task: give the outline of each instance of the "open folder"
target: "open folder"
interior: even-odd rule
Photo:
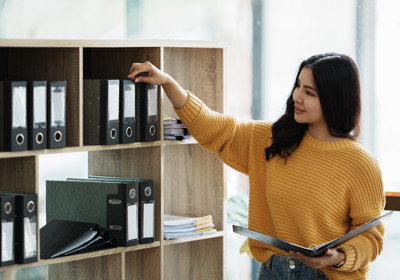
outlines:
[[[89,252],[102,249],[114,248],[117,247],[116,238],[110,235],[108,229],[101,229],[97,224],[92,223],[58,220],[53,220],[40,229],[41,259],[46,259],[75,254]]]
[[[326,249],[331,248],[335,248],[340,245],[354,237],[380,224],[387,219],[392,215],[393,211],[391,211],[380,217],[376,218],[357,228],[343,235],[336,239],[327,242],[317,246],[313,248],[307,248],[275,238],[271,236],[246,228],[235,225],[233,225],[233,231],[239,234],[246,236],[250,238],[270,245],[287,252],[292,251],[303,253],[305,255],[313,257],[319,256],[324,254]]]

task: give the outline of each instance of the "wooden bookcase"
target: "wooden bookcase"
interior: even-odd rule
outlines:
[[[49,279],[188,279],[224,279],[224,232],[226,228],[226,190],[223,165],[216,155],[205,150],[193,141],[164,141],[162,128],[156,142],[125,144],[107,146],[83,146],[83,79],[90,78],[122,79],[128,75],[131,63],[149,60],[156,66],[170,74],[185,88],[195,93],[212,109],[223,112],[223,64],[225,47],[215,42],[156,41],[38,40],[0,40],[0,80],[67,80],[67,107],[66,148],[16,152],[0,152],[0,190],[28,193],[39,193],[38,171],[38,155],[57,154],[88,151],[88,175],[124,176],[156,179],[156,239],[155,243],[106,250],[46,260],[31,264],[0,267],[0,272],[35,266],[49,265]],[[207,236],[164,241],[162,224],[164,213],[180,215],[197,216],[212,214],[218,233]],[[160,108],[159,115],[177,116],[160,88],[159,93]],[[164,126],[161,117],[158,125]]]

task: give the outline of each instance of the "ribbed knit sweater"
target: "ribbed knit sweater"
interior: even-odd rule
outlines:
[[[222,161],[233,168],[249,176],[249,228],[304,247],[312,247],[334,239],[381,215],[385,202],[384,193],[380,170],[376,160],[357,140],[345,139],[334,142],[325,142],[315,139],[307,131],[298,148],[290,156],[286,162],[278,156],[266,161],[265,148],[271,145],[271,123],[259,121],[239,122],[234,118],[211,110],[193,94],[189,92],[189,99],[184,107],[175,111],[201,146],[218,154]],[[346,254],[345,264],[337,269],[327,266],[322,269],[329,279],[366,279],[369,264],[382,251],[384,228],[382,224],[350,240],[340,246]],[[260,262],[266,262],[274,254],[289,256],[289,254],[274,247],[249,239],[249,245],[254,258]]]

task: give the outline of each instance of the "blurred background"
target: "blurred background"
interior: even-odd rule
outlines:
[[[294,81],[296,71],[301,61],[313,54],[332,51],[348,54],[356,60],[361,73],[363,96],[362,141],[378,159],[386,188],[400,191],[399,161],[400,155],[400,130],[398,126],[400,97],[397,81],[399,74],[398,66],[400,62],[400,1],[394,0],[203,0],[37,0],[0,0],[0,38],[53,39],[155,39],[178,40],[208,40],[225,42],[227,47],[225,112],[242,120],[263,119],[274,121],[283,113],[285,103]],[[395,213],[387,226],[384,251],[372,265],[370,280],[398,279],[396,266],[400,256],[400,214]],[[229,280],[257,279],[259,265],[246,255],[239,252],[244,239],[235,235],[228,230],[226,248],[226,275]],[[64,156],[65,167],[62,172],[54,167],[54,163],[60,160],[59,156],[39,156],[41,189],[46,179],[62,179],[87,175],[87,153],[71,153]],[[248,178],[226,167],[228,195],[231,201],[228,211],[242,202],[241,206],[246,207],[248,188]],[[16,279],[47,279],[47,267],[16,270],[12,275]],[[239,222],[231,215],[229,222]]]

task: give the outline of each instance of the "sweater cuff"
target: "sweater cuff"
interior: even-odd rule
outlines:
[[[335,268],[335,270],[342,271],[351,271],[353,268],[355,264],[357,255],[355,250],[354,247],[350,246],[343,246],[345,247],[340,247],[343,251],[345,253],[346,257],[345,263],[340,267],[339,268]]]
[[[190,92],[188,91],[187,90],[188,96],[188,100],[187,102],[182,108],[178,109],[174,108],[174,109],[178,116],[185,124],[189,125],[192,121],[196,119],[200,112],[203,104],[201,100]]]

